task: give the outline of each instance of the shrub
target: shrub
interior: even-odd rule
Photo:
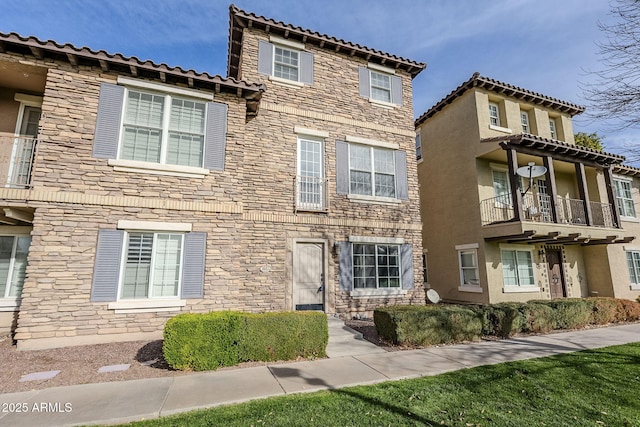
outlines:
[[[239,347],[239,361],[262,361],[291,360],[301,357],[305,358],[324,357],[328,338],[328,328],[326,314],[315,312],[277,312],[279,313],[243,314],[243,324],[238,341]]]
[[[164,333],[163,353],[166,361],[173,369],[202,371],[218,369],[218,367],[235,365],[242,361],[258,361],[291,360],[300,357],[324,357],[328,340],[328,327],[326,315],[322,313],[298,312],[254,314],[226,311],[201,314],[182,314],[170,319],[165,326]]]
[[[630,321],[635,321],[640,320],[640,303],[636,301],[629,300],[623,299],[616,299],[617,305],[617,311],[616,316],[617,320],[621,322]]]
[[[164,331],[163,353],[166,361],[172,368],[182,370],[193,370],[197,371],[217,369],[222,366],[231,366],[238,363],[238,348],[236,344],[240,326],[240,313],[227,311],[202,314],[184,313],[167,320]]]
[[[592,303],[592,317],[590,323],[598,325],[602,325],[617,322],[617,310],[618,304],[614,298],[602,297],[591,297],[585,299]]]
[[[430,305],[428,306],[396,306],[377,309],[374,312],[374,321],[380,336],[397,344],[418,346],[423,345],[431,345],[480,339],[482,331],[482,322],[479,316],[472,310],[463,306],[449,305]]]
[[[523,332],[536,333],[545,333],[553,330],[554,322],[554,313],[552,308],[546,305],[538,304],[527,304],[522,304],[522,312],[524,320],[522,330]]]
[[[540,300],[530,301],[529,304],[539,304],[549,306],[553,311],[552,317],[553,323],[553,329],[571,329],[582,328],[590,323],[592,316],[592,303],[584,299],[570,298],[571,299]]]

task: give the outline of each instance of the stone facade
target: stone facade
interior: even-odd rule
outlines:
[[[84,61],[60,59],[54,46],[41,59],[9,50],[0,54],[0,61],[15,67],[26,65],[43,74],[42,97],[40,127],[29,188],[0,188],[2,207],[21,211],[33,217],[0,231],[8,234],[31,233],[31,243],[19,307],[2,311],[0,321],[5,331],[12,330],[20,350],[159,337],[167,319],[181,312],[207,312],[213,310],[240,310],[257,312],[295,309],[295,254],[298,243],[313,242],[323,245],[323,310],[346,317],[357,315],[370,316],[376,306],[399,303],[424,304],[421,264],[422,245],[414,141],[411,84],[412,75],[400,69],[394,73],[402,79],[402,105],[377,105],[358,94],[358,66],[368,66],[364,59],[307,42],[305,49],[314,55],[314,80],[312,85],[282,85],[257,72],[258,40],[269,40],[270,35],[258,28],[243,30],[241,81],[201,77],[215,82],[199,88],[190,73],[171,69],[158,74],[152,66],[133,73],[112,58],[101,62],[89,54]],[[186,176],[166,170],[148,173],[96,156],[94,152],[102,84],[118,85],[122,76],[153,83],[156,90],[172,87],[203,92],[227,107],[224,170],[211,170],[201,176]],[[126,229],[124,224],[143,229],[157,225],[206,234],[202,298],[182,298],[166,304],[131,306],[129,300],[100,301],[92,296],[101,271],[97,264],[101,232]],[[358,199],[337,192],[337,143],[351,138],[360,141],[386,144],[406,154],[406,198],[394,200]],[[391,242],[412,249],[404,254],[404,267],[403,291],[353,296],[342,282],[340,245],[355,238],[368,242]],[[310,131],[322,136],[323,168],[327,184],[327,208],[315,213],[296,209],[297,137]],[[264,91],[256,117],[249,113],[260,93]]]

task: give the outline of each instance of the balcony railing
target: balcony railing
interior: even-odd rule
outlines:
[[[328,179],[324,178],[305,176],[296,176],[295,181],[296,205],[296,211],[324,211],[328,209],[327,186]]]
[[[515,216],[510,195],[502,195],[489,199],[483,200],[480,205],[482,221],[482,225],[487,225],[514,220]],[[527,194],[522,197],[523,205],[523,220],[548,223],[553,223],[551,196],[544,194]],[[557,197],[556,203],[558,214],[557,223],[580,225],[587,225],[584,203],[582,200],[561,197]],[[615,227],[612,207],[609,203],[590,202],[592,226],[603,227]]]
[[[18,188],[28,188],[31,184],[31,176],[37,138],[28,137],[0,136],[0,186]]]

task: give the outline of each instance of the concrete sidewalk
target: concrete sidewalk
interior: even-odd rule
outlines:
[[[391,380],[434,375],[464,368],[538,357],[640,341],[640,323],[579,331],[564,332],[502,340],[393,352],[387,352],[363,340],[361,336],[334,319],[330,319],[330,341],[327,359],[188,375],[176,377],[58,387],[35,391],[0,395],[0,426],[50,426],[88,424],[113,424],[157,417],[197,409],[273,396],[374,383]],[[21,413],[15,412],[18,407],[27,410]]]

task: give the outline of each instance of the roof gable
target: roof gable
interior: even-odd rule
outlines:
[[[320,47],[362,58],[369,62],[377,63],[391,68],[403,70],[414,77],[425,68],[425,64],[356,44],[324,34],[288,24],[241,10],[234,5],[230,5],[230,12],[228,62],[227,75],[234,78],[238,78],[242,45],[243,28],[256,28],[286,38],[304,43],[311,43]]]

